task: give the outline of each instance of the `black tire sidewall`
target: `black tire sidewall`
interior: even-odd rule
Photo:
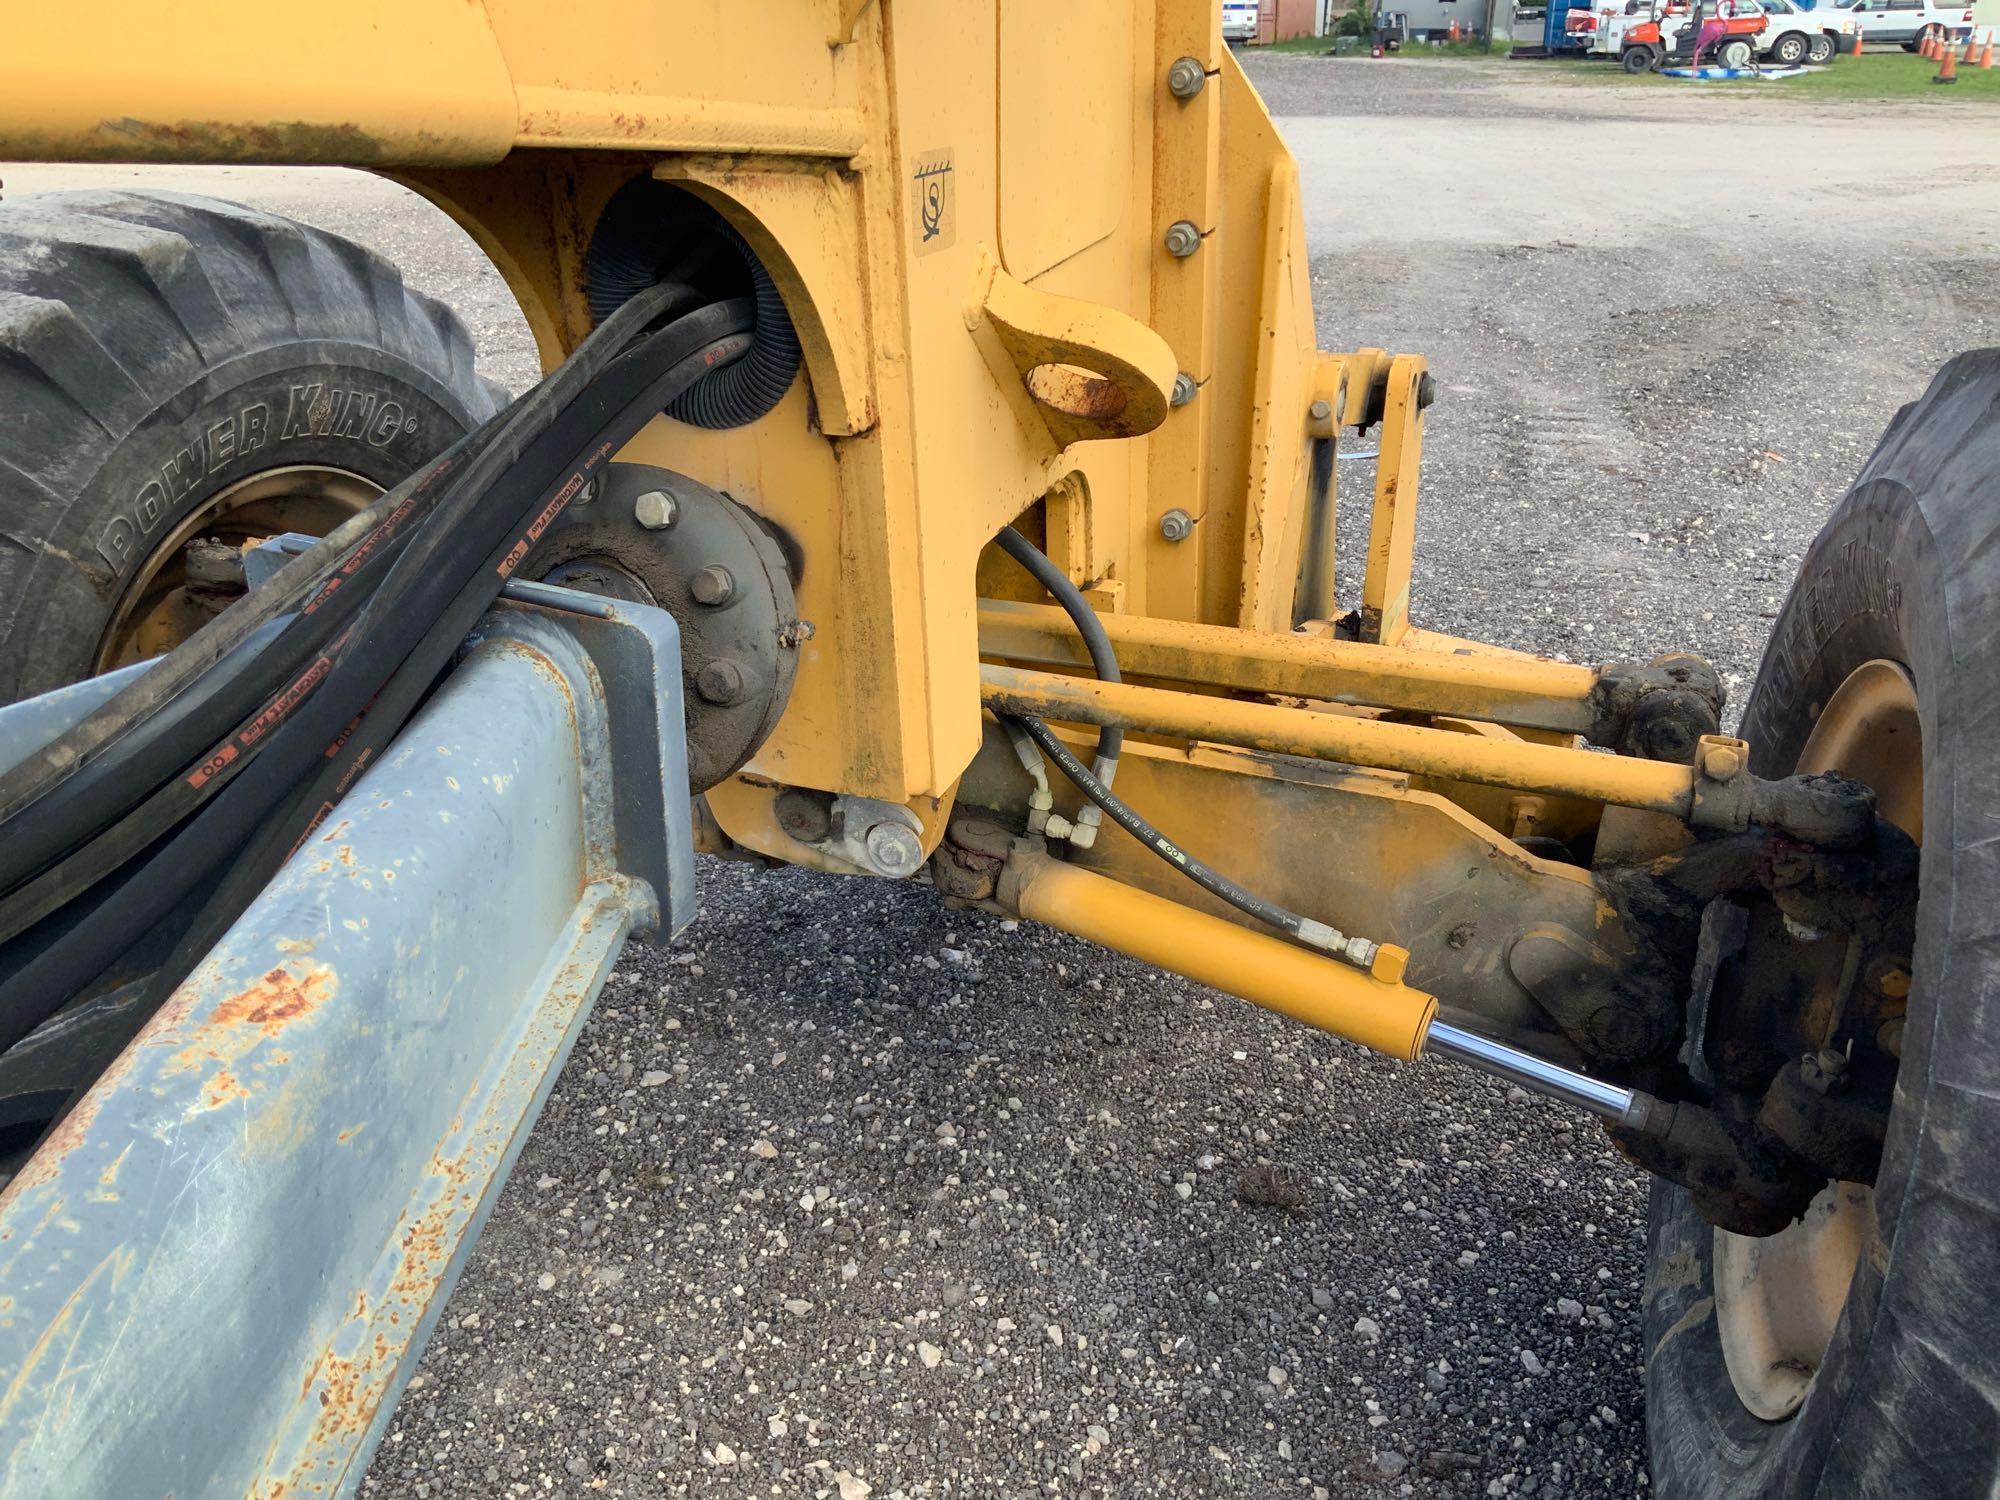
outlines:
[[[1742,722],[1759,776],[1790,774],[1823,707],[1853,669],[1878,658],[1903,664],[1914,681],[1924,736],[1925,828],[1917,941],[1904,1049],[1871,1227],[1842,1318],[1806,1402],[1789,1422],[1765,1424],[1740,1407],[1729,1382],[1715,1326],[1710,1230],[1681,1189],[1657,1179],[1652,1187],[1645,1331],[1649,1433],[1655,1485],[1664,1497],[1990,1495],[2000,1451],[1991,1412],[2000,1366],[1991,1326],[1991,1290],[2000,1274],[2000,1239],[1992,1231],[2000,1184],[1992,1131],[2000,1068],[1999,955],[1987,937],[2000,904],[2000,847],[1977,812],[2000,792],[2000,505],[1995,416],[2000,414],[2000,351],[1948,365],[1924,401],[1901,412],[1867,469],[1813,544],[1775,628]]]
[[[242,354],[207,371],[97,455],[78,454],[74,468],[88,473],[67,505],[44,504],[11,518],[12,530],[36,538],[38,554],[5,571],[9,588],[19,585],[22,604],[0,646],[0,702],[28,696],[89,675],[101,638],[125,589],[136,578],[154,545],[199,506],[226,487],[280,466],[309,465],[346,470],[387,489],[467,431],[476,421],[461,398],[428,373],[377,348],[329,340],[297,340]]]

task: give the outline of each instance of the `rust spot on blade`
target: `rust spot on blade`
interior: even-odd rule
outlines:
[[[204,1028],[254,1026],[266,1037],[276,1037],[292,1022],[310,1014],[331,997],[336,986],[332,970],[324,965],[304,965],[298,974],[283,966],[273,969],[246,988],[222,1000]]]
[[[226,1101],[242,1087],[228,1071],[291,1025],[311,1016],[337,993],[336,973],[327,965],[295,961],[272,969],[248,985],[221,998],[207,1018],[187,1027],[184,1013],[175,1019],[181,1023],[181,1045],[161,1071],[168,1076],[220,1065],[204,1090],[203,1103],[207,1108]],[[175,998],[191,1008],[200,991],[192,981]],[[272,1048],[260,1057],[260,1063],[275,1063],[282,1053]]]
[[[203,1086],[202,1101],[204,1107],[211,1109],[219,1108],[236,1099],[248,1099],[251,1093],[238,1081],[230,1070],[225,1067],[217,1071]]]

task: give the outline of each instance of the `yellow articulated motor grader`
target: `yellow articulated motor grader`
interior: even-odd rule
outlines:
[[[1213,0],[694,0],[660,5],[361,0],[298,15],[236,0],[84,6],[7,5],[0,58],[0,159],[346,164],[413,187],[461,224],[518,296],[548,375],[512,401],[474,375],[466,331],[375,253],[274,215],[170,191],[45,193],[0,208],[0,702],[0,1490],[11,1497],[352,1493],[460,1265],[624,938],[672,934],[693,915],[695,852],[933,883],[943,899],[1045,922],[1403,1059],[1483,1069],[1590,1110],[1654,1180],[1645,1335],[1653,1482],[1668,1496],[1990,1494],[2000,1467],[2000,1131],[2000,903],[2000,353],[1961,356],[1900,416],[1810,552],[1733,738],[1713,671],[1688,654],[1587,668],[1419,629],[1409,612],[1420,453],[1433,384],[1419,355],[1316,349],[1295,165],[1223,44]],[[1361,598],[1334,597],[1335,442],[1359,428],[1381,445]]]

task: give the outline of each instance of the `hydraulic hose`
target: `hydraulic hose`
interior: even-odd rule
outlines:
[[[409,532],[393,536],[388,527],[417,509],[406,501],[375,527],[300,605],[300,616],[242,682],[225,683],[213,711],[197,716],[168,716],[160,730],[118,745],[1,825],[0,870],[0,942],[11,937],[150,844],[239,773],[277,725],[323,682],[358,612],[366,622],[397,608],[415,569],[427,573],[435,541],[405,557]],[[664,285],[633,299],[560,368],[465,449],[469,456],[418,522],[433,539],[455,529],[509,465],[521,464],[529,475],[555,467],[575,451],[547,441],[551,424],[651,319],[686,304],[692,294],[684,286]],[[540,443],[535,463],[524,461],[530,443]]]
[[[1011,525],[1000,532],[997,539],[1002,549],[1037,581],[1062,607],[1081,635],[1099,680],[1116,683],[1122,680],[1112,642],[1091,607],[1065,573]],[[1115,726],[1101,726],[1095,752],[1097,777],[1107,789],[1114,783],[1118,758],[1122,749],[1123,729]]]
[[[156,980],[164,995],[220,937],[230,921],[322,821],[353,781],[394,738],[487,608],[507,575],[501,569],[519,540],[519,532],[504,537],[488,555],[481,579],[489,574],[496,580],[493,589],[463,589],[416,644],[351,727],[325,753],[321,762],[299,786],[285,816],[265,818],[254,841],[238,858],[217,893]],[[575,493],[628,436],[659,410],[660,392],[726,367],[723,361],[742,357],[751,340],[747,331],[725,336],[672,368],[636,397],[603,429],[609,440],[592,445],[565,474],[551,482],[533,513],[539,519],[556,496]]]
[[[722,304],[691,313],[647,340],[643,359],[619,360],[578,399],[565,405],[536,455],[557,460],[534,467],[523,461],[505,472],[498,492],[508,499],[457,490],[443,500],[362,612],[351,640],[311,693],[290,707],[245,767],[196,815],[145,853],[114,901],[99,904],[0,983],[0,1049],[13,1045],[175,908],[188,886],[257,838],[261,848],[279,844],[271,829],[258,839],[259,826],[331,748],[338,755],[364,712],[422,640],[440,643],[440,667],[464,633],[447,628],[464,615],[467,626],[492,599],[528,547],[582,486],[570,462],[580,453],[591,467],[607,458],[667,401],[743,351],[750,318],[742,304]],[[427,686],[433,672],[403,691],[411,704]]]
[[[265,585],[216,617],[111,698],[32,755],[0,775],[0,828],[8,837],[0,856],[11,862],[22,858],[23,811],[98,758],[147,734],[168,732],[167,711],[188,708],[181,695],[271,620],[292,612],[342,566],[350,550],[365,539],[386,544],[385,522],[411,496],[421,496],[461,458],[481,434],[468,435],[376,501],[368,509],[348,518],[310,551],[292,559]],[[215,739],[219,730],[200,732],[172,764],[176,768]],[[240,691],[237,672],[228,672],[229,683],[203,683],[212,703],[225,688]],[[119,779],[144,782],[145,766],[128,760]],[[0,872],[0,890],[10,883]]]
[[[1286,932],[1299,941],[1365,968],[1373,962],[1377,945],[1360,938],[1351,938],[1325,923],[1299,915],[1252,892],[1182,850],[1103,784],[1040,719],[1024,716],[1017,720],[1049,759],[1091,800],[1135,839],[1213,895],[1262,922]]]
[[[130,814],[136,798],[187,769],[204,753],[228,744],[229,725],[256,724],[317,684],[309,674],[360,605],[379,610],[386,591],[372,584],[386,569],[389,598],[397,592],[397,566],[409,534],[442,506],[449,524],[502,473],[534,438],[651,322],[690,305],[699,295],[683,283],[661,283],[633,296],[544,381],[370,509],[378,519],[342,553],[321,544],[293,563],[266,589],[220,617],[78,727],[88,733],[62,736],[36,762],[44,774],[0,827],[0,891],[12,891],[54,859]],[[282,640],[215,693],[213,705],[199,716],[158,714],[167,699],[262,621],[288,606],[298,613]],[[156,809],[122,834],[98,860],[99,870],[141,848],[173,821]],[[20,930],[22,908],[0,904],[0,940]],[[297,587],[282,587],[297,568]],[[68,768],[55,785],[58,761]]]

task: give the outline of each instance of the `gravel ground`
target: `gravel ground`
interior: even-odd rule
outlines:
[[[1390,1063],[1056,935],[942,909],[927,890],[709,865],[702,919],[671,949],[632,951],[614,977],[524,1154],[364,1485],[368,1496],[612,1495],[1624,1496],[1646,1488],[1637,1338],[1644,1186],[1585,1122],[1473,1075]],[[1423,624],[1586,661],[1697,648],[1741,690],[1804,545],[1888,418],[1953,351],[1993,340],[2000,317],[2000,131],[1953,125],[1949,173],[1915,181],[1895,163],[1942,156],[1935,114],[1883,105],[1787,112],[1781,101],[1629,96],[1488,66],[1260,58],[1251,70],[1301,157],[1322,344],[1424,350],[1443,385],[1427,438],[1416,611]],[[451,227],[377,183],[320,173],[146,174],[270,205],[379,245],[469,317],[492,375],[519,385],[533,364],[504,292]],[[1366,460],[1341,466],[1351,559],[1370,478]],[[10,193],[116,175],[7,169]],[[1278,1166],[1281,1204],[1242,1202],[1245,1174]]]

